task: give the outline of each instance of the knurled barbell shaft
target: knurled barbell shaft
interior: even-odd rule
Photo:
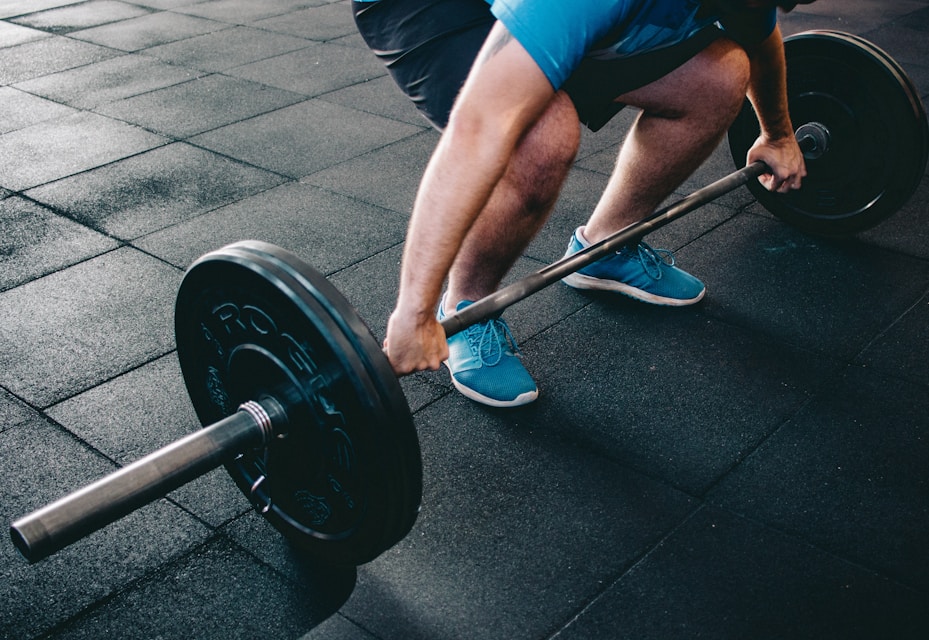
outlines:
[[[115,472],[14,522],[10,529],[12,540],[21,553],[32,563],[51,555],[76,541],[142,507],[229,461],[235,455],[265,444],[287,419],[284,411],[276,401],[268,399],[259,402],[247,402],[235,413],[146,456]]]
[[[442,320],[441,324],[447,336],[451,336],[472,325],[495,316],[508,307],[574,272],[607,256],[643,236],[741,186],[771,171],[766,162],[756,161],[666,207],[660,209],[645,218],[614,233],[604,239],[569,256],[563,258],[483,298]],[[804,136],[798,140],[802,151],[811,150],[816,142],[811,136]]]

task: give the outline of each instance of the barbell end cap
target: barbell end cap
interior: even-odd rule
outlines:
[[[47,532],[41,531],[36,531],[31,534],[26,531],[30,528],[30,523],[28,519],[22,519],[12,523],[10,527],[10,536],[13,544],[25,559],[31,564],[33,564],[49,556],[48,545],[43,545],[42,541],[47,539]],[[43,553],[43,548],[46,549]]]
[[[809,122],[800,126],[795,132],[795,136],[806,160],[816,160],[823,156],[829,149],[831,138],[831,134],[827,126],[818,122]]]

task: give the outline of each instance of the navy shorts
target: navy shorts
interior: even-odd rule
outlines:
[[[378,0],[374,2],[353,1],[352,6],[359,32],[373,52],[382,60],[396,83],[436,128],[444,130],[454,102],[495,20],[485,0]],[[581,122],[595,132],[604,125],[625,106],[614,101],[616,97],[657,80],[693,57],[722,34],[717,28],[711,26],[681,44],[633,57],[608,61],[586,59],[562,87],[574,102]]]

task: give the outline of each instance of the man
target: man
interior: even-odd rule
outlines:
[[[405,0],[370,0],[352,3],[360,32],[407,94],[442,133],[418,190],[405,246],[397,304],[389,320],[385,348],[398,375],[447,364],[456,387],[469,398],[493,406],[518,406],[533,401],[539,393],[502,318],[481,323],[447,340],[438,319],[493,292],[548,217],[575,156],[580,140],[579,121],[596,131],[626,104],[642,109],[623,144],[612,176],[592,216],[569,240],[569,254],[647,216],[706,159],[719,142],[748,95],[758,113],[763,131],[747,159],[765,161],[774,173],[761,179],[767,188],[780,191],[799,188],[805,170],[787,110],[783,43],[776,22],[776,7],[789,11],[797,3],[756,0]],[[667,251],[653,249],[643,242],[595,263],[564,279],[573,288],[615,291],[648,303],[676,306],[695,304],[706,291],[700,280],[678,268]],[[440,297],[447,276],[447,291]]]

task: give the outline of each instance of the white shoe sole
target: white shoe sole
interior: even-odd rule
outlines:
[[[687,306],[697,303],[704,297],[706,289],[701,290],[699,295],[690,299],[683,299],[669,298],[649,293],[618,281],[591,277],[575,272],[561,279],[566,285],[576,289],[616,292],[646,303],[663,306],[672,306],[676,307]]]
[[[499,408],[508,408],[522,406],[530,403],[534,401],[538,398],[539,393],[537,389],[533,391],[524,393],[511,400],[499,400],[485,396],[467,387],[460,383],[455,379],[454,375],[450,375],[453,384],[458,391],[467,398],[484,405]],[[448,368],[448,363],[446,360],[443,364]]]

